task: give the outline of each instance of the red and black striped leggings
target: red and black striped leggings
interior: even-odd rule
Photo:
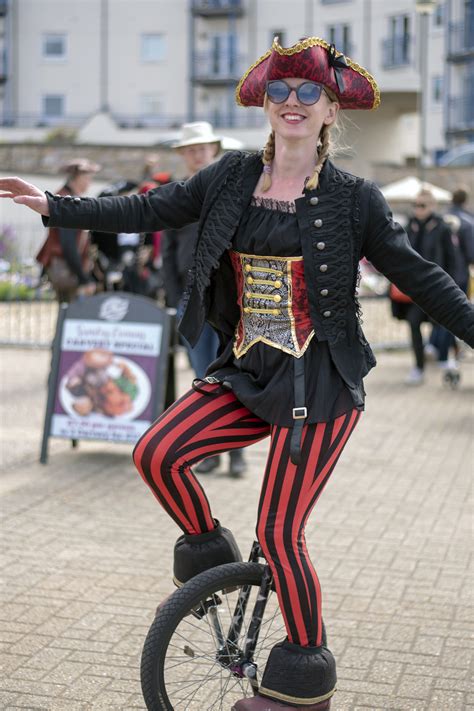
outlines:
[[[319,581],[308,554],[304,534],[305,524],[360,416],[360,411],[354,410],[330,422],[305,425],[303,433],[301,465],[294,465],[290,459],[291,429],[268,424],[254,415],[229,391],[223,391],[220,385],[204,384],[205,394],[191,390],[174,404],[149,428],[136,445],[133,456],[138,470],[164,508],[185,534],[202,533],[213,529],[215,524],[207,497],[190,467],[209,455],[252,444],[270,435],[270,449],[258,509],[257,536],[274,575],[279,602],[284,617],[289,640],[299,645],[320,645],[322,637],[321,614],[321,591]]]

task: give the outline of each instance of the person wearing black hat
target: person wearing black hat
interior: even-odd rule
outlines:
[[[72,230],[61,228],[50,228],[45,241],[36,257],[37,261],[41,264],[54,289],[59,302],[70,302],[78,295],[86,296],[95,293],[95,284],[91,274],[92,265],[89,254],[89,237],[87,232],[82,230]],[[60,172],[66,174],[66,183],[59,189],[57,194],[69,200],[77,199],[89,189],[93,175],[99,171],[101,166],[86,159],[80,158],[69,162],[61,168]]]
[[[321,586],[307,549],[304,533],[306,523],[364,409],[363,379],[376,362],[363,333],[357,300],[358,262],[364,256],[435,320],[474,347],[474,310],[460,289],[438,265],[424,260],[411,246],[404,230],[395,221],[377,185],[337,168],[330,159],[331,131],[340,109],[376,109],[381,97],[373,76],[321,38],[311,36],[286,49],[275,40],[270,50],[249,68],[237,87],[236,98],[239,105],[264,107],[273,130],[262,153],[231,152],[184,182],[177,182],[138,197],[84,201],[79,207],[15,178],[0,180],[4,195],[37,210],[50,225],[131,229],[176,228],[200,220],[199,232],[179,330],[194,345],[207,321],[219,335],[219,356],[200,380],[144,433],[134,449],[134,461],[145,482],[183,533],[175,545],[174,578],[179,585],[209,567],[242,558],[233,535],[213,517],[211,506],[191,467],[203,457],[271,437],[258,514],[257,536],[270,567],[286,627],[286,638],[271,649],[256,697],[237,701],[236,711],[274,710],[293,707],[327,711],[336,688],[336,665],[323,631]]]

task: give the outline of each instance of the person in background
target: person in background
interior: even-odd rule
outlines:
[[[185,289],[188,275],[193,263],[193,256],[198,234],[198,224],[194,223],[180,229],[164,231],[162,242],[162,261],[164,286],[167,306],[179,310]],[[187,178],[191,177],[214,161],[221,148],[220,138],[214,134],[212,126],[206,122],[196,122],[182,125],[182,139],[172,146],[178,151],[184,163]],[[219,343],[217,335],[209,324],[205,324],[199,339],[194,348],[185,342],[191,364],[197,378],[204,379],[209,364],[215,360]],[[245,462],[241,448],[229,451],[229,474],[234,477],[240,477],[245,471]],[[221,465],[221,457],[217,454],[202,461],[193,469],[198,473],[209,473]]]
[[[442,217],[450,230],[454,251],[454,270],[452,275],[454,280],[463,291],[468,295],[469,287],[470,265],[474,263],[474,225],[463,219],[456,214],[449,212]],[[425,347],[425,356],[430,356],[438,361],[439,366],[443,372],[443,377],[449,375],[449,373],[456,374],[458,370],[459,347],[452,333],[434,323],[429,342]],[[453,355],[450,357],[451,351]]]
[[[167,171],[159,171],[161,172],[154,173],[151,180],[143,181],[138,188],[138,194],[144,194],[150,190],[167,184],[173,181],[173,178],[171,173]],[[147,235],[147,244],[151,244],[153,248],[152,259],[152,264],[154,269],[161,271],[162,262],[161,249],[161,244],[163,236],[163,231],[156,231]]]
[[[469,192],[466,186],[460,184],[454,191],[452,197],[452,204],[449,212],[456,215],[474,225],[474,213],[468,210],[466,206],[469,198]]]
[[[431,191],[427,188],[423,187],[417,196],[413,204],[413,214],[408,223],[406,230],[412,247],[426,260],[438,264],[452,277],[455,270],[455,253],[450,229],[441,216],[436,213],[436,201]],[[410,326],[412,346],[415,359],[415,364],[405,381],[407,385],[421,385],[424,381],[425,352],[421,330],[421,324],[429,319],[424,310],[402,294],[398,295],[398,291],[390,290],[392,313],[396,318],[408,321]],[[439,357],[444,362],[448,361],[449,340],[445,338],[442,344],[442,350]],[[437,288],[435,284],[431,288]]]
[[[452,201],[452,205],[448,208],[446,217],[452,215],[459,219],[459,226],[455,233],[458,247],[458,256],[456,268],[455,279],[460,287],[467,295],[469,290],[469,267],[474,264],[474,215],[466,209],[466,204],[468,197],[468,191],[463,187],[459,187],[453,192]]]
[[[95,293],[96,286],[91,273],[92,269],[92,263],[89,252],[90,246],[88,231],[63,228],[49,228],[46,239],[37,255],[36,259],[42,266],[55,292],[58,302],[70,302],[78,296],[86,296]],[[101,166],[86,159],[78,158],[64,165],[60,171],[66,175],[66,183],[58,190],[57,195],[65,196],[67,200],[76,201],[88,191],[94,174],[100,170]]]
[[[95,256],[93,274],[100,288],[107,291],[121,288],[122,274],[122,270],[120,266],[121,256],[121,252],[118,241],[118,235],[107,232],[102,232],[93,230],[90,234],[91,236],[91,243],[95,251]],[[99,198],[126,195],[131,194],[137,187],[137,182],[121,179],[105,187],[98,195]]]

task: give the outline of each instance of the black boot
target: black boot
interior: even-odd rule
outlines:
[[[246,470],[246,464],[244,458],[242,449],[229,450],[229,456],[230,460],[229,467],[229,475],[234,478],[240,478]]]
[[[197,464],[194,468],[194,473],[205,474],[209,473],[220,466],[220,455],[213,455],[203,460]]]
[[[242,557],[236,541],[231,531],[220,526],[219,522],[216,522],[216,529],[202,534],[180,536],[176,542],[174,550],[174,575],[173,580],[179,588],[191,578],[199,573],[225,563],[242,561]]]
[[[325,646],[315,647],[302,647],[286,640],[272,648],[265,669],[259,691],[259,695],[297,707],[303,707],[321,704],[321,709],[329,707],[329,700],[335,692],[337,679],[335,660],[329,649]]]

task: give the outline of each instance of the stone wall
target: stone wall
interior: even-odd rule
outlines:
[[[4,173],[54,175],[58,173],[58,167],[75,157],[83,156],[101,164],[103,168],[99,176],[101,180],[112,181],[121,178],[140,180],[147,157],[151,154],[157,154],[159,158],[158,170],[169,171],[177,177],[183,176],[183,168],[178,155],[172,149],[130,146],[103,146],[82,144],[77,146],[26,142],[20,143],[0,144],[0,170]],[[435,167],[426,169],[424,177],[427,181],[451,191],[461,184],[467,185],[471,195],[469,207],[474,210],[474,171],[470,168],[450,168]],[[416,167],[392,166],[374,164],[366,176],[374,180],[380,185],[386,184],[416,173]],[[354,171],[352,161],[342,159],[335,162],[350,171]]]
[[[60,166],[77,157],[85,157],[100,164],[102,168],[100,175],[101,180],[112,181],[122,178],[141,181],[146,160],[151,154],[159,156],[158,171],[169,171],[178,176],[182,176],[183,170],[179,157],[172,149],[166,148],[155,149],[150,147],[124,146],[103,146],[82,144],[77,146],[25,142],[16,144],[0,144],[0,169],[3,173],[8,172],[20,175],[25,174],[56,175]]]

